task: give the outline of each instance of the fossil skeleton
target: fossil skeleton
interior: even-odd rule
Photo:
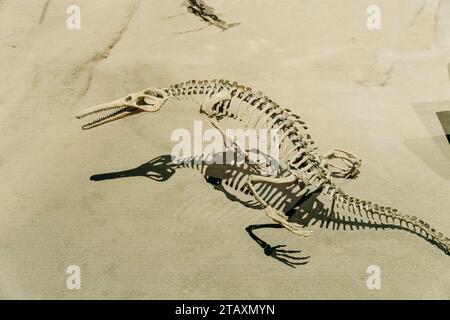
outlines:
[[[187,11],[195,15],[211,25],[215,26],[223,31],[240,24],[238,23],[228,23],[220,19],[214,12],[213,8],[205,4],[205,2],[201,0],[186,0],[183,4],[187,7]]]
[[[314,193],[318,193],[329,198],[335,206],[340,207],[355,216],[359,216],[379,225],[405,226],[437,246],[447,254],[450,254],[450,239],[434,229],[427,223],[417,217],[402,214],[396,209],[383,206],[347,195],[333,182],[332,177],[351,178],[358,174],[361,161],[350,153],[336,148],[322,156],[319,155],[313,141],[307,131],[307,127],[301,117],[282,107],[268,97],[236,82],[215,79],[198,81],[194,80],[173,85],[167,88],[151,88],[129,95],[124,98],[83,110],[76,118],[81,119],[94,119],[82,125],[82,129],[89,129],[126,116],[142,112],[158,112],[169,98],[193,100],[199,107],[199,112],[207,117],[213,126],[220,131],[225,141],[230,142],[236,153],[242,155],[251,171],[246,184],[251,193],[272,220],[293,233],[302,236],[309,236],[312,232],[300,224],[291,221],[284,213],[265,201],[255,186],[257,183],[287,188],[298,187],[298,196],[305,198]],[[266,169],[263,164],[250,161],[249,151],[244,149],[234,138],[228,135],[219,122],[225,118],[231,118],[242,122],[246,128],[278,128],[280,145],[279,160],[281,169],[277,175],[268,176],[263,174]]]

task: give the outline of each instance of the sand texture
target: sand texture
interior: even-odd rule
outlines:
[[[259,230],[257,234],[272,244],[284,244],[309,256],[309,264],[293,269],[265,255],[244,229],[249,225],[272,222],[262,211],[245,207],[208,183],[196,170],[180,169],[162,183],[141,175],[91,182],[90,176],[135,168],[159,156],[169,154],[173,144],[169,137],[175,128],[193,129],[193,120],[200,120],[197,110],[188,103],[169,101],[159,113],[134,115],[85,132],[74,115],[82,109],[152,86],[165,86],[192,79],[222,78],[237,81],[260,91],[305,118],[321,154],[334,147],[348,149],[364,160],[358,179],[340,184],[347,193],[400,209],[404,213],[420,217],[450,236],[450,146],[435,112],[450,111],[450,84],[447,66],[450,62],[450,1],[378,0],[382,13],[382,30],[368,30],[366,9],[373,1],[246,0],[206,1],[225,23],[239,23],[223,31],[188,12],[180,1],[58,0],[1,0],[0,5],[0,189],[0,298],[7,299],[327,299],[396,299],[450,299],[450,257],[423,239],[399,230],[361,230],[313,225],[313,236],[302,238],[282,229]],[[66,267],[77,264],[83,273],[81,290],[66,289]],[[68,30],[66,8],[75,2],[81,7],[81,30]],[[382,290],[369,290],[366,285],[368,265],[381,267]]]

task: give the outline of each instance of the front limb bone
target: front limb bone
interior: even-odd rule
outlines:
[[[230,90],[226,89],[222,89],[222,90],[217,92],[218,88],[217,86],[213,88],[211,93],[209,92],[206,93],[202,102],[200,112],[206,113],[205,114],[210,117],[213,117],[214,113],[213,108],[216,104],[222,101],[229,100],[231,100],[231,94]]]
[[[259,163],[252,163],[250,160],[250,156],[248,152],[236,141],[236,137],[229,136],[226,132],[220,125],[217,119],[213,117],[214,118],[210,118],[210,121],[213,126],[222,134],[225,146],[228,146],[227,141],[230,141],[232,146],[234,147],[235,151],[237,154],[241,154],[244,158],[245,162],[249,167],[251,171],[255,173],[259,173],[263,171],[264,170],[263,166]]]
[[[356,178],[359,173],[359,169],[361,165],[362,160],[357,157],[351,153],[340,149],[335,148],[328,152],[322,156],[321,166],[328,169],[331,175],[338,178],[346,178],[344,179],[352,178]]]

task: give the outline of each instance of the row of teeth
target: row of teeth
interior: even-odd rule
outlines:
[[[106,111],[114,109],[123,108],[125,108],[122,106],[115,106],[111,107],[107,107],[99,109],[77,116],[78,119],[81,119],[91,115]]]
[[[106,119],[121,113],[127,108],[125,107],[116,107],[112,108],[107,108],[110,109],[115,109],[119,108],[121,109],[110,113],[100,118],[98,118],[94,120],[93,121],[83,125],[82,128],[87,127],[102,121]],[[99,112],[100,111],[96,111],[85,115],[78,117],[80,119],[86,117],[87,115],[91,115]],[[107,109],[102,109],[104,110],[99,110],[102,111],[106,111]]]

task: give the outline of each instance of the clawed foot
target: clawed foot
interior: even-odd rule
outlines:
[[[291,250],[279,249],[285,247],[285,245],[270,246],[268,243],[264,248],[264,253],[268,256],[270,256],[289,266],[290,267],[295,268],[299,265],[304,265],[308,263],[308,261],[304,261],[310,258],[309,256],[305,257],[299,257],[294,255],[301,253],[301,250]]]
[[[362,160],[358,158],[351,153],[340,149],[335,148],[322,156],[321,166],[329,170],[331,176],[339,178],[352,179],[357,177],[359,173],[359,169],[361,165]]]

